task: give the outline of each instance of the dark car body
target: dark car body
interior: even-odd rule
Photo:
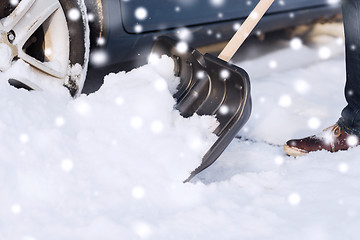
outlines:
[[[138,58],[146,59],[154,39],[158,36],[165,35],[176,37],[176,31],[180,28],[187,28],[191,33],[192,37],[188,41],[191,46],[196,47],[228,40],[235,33],[234,24],[241,24],[258,2],[253,0],[85,0],[89,12],[97,17],[91,21],[91,41],[92,53],[100,49],[106,52],[108,58],[106,64],[109,65]],[[340,1],[320,0],[276,0],[253,32],[265,32],[282,29],[298,25],[311,23],[320,20],[330,19],[341,12]],[[141,19],[137,18],[135,12],[140,7],[147,10],[146,18]],[[97,40],[100,37],[107,40],[99,44]],[[141,31],[136,31],[136,26],[141,26]],[[94,65],[90,62],[90,66],[99,67]]]

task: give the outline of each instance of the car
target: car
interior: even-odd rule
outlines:
[[[5,56],[0,62],[0,69],[2,73],[8,72],[14,64],[20,60],[29,64],[32,69],[45,77],[46,81],[55,82],[68,88],[72,96],[77,96],[83,92],[88,93],[97,89],[102,84],[100,79],[96,87],[86,87],[90,81],[94,86],[94,81],[86,77],[88,70],[95,71],[106,66],[117,66],[120,70],[119,63],[127,61],[133,61],[135,66],[146,60],[154,40],[160,35],[167,35],[177,38],[184,38],[190,45],[194,47],[226,41],[232,36],[243,20],[247,17],[258,1],[248,0],[73,0],[0,0],[1,35],[0,44],[0,55]],[[341,13],[340,1],[334,0],[277,0],[271,7],[257,27],[255,32],[267,32],[333,18]],[[9,73],[9,83],[15,87],[29,89],[42,89],[41,82],[36,82],[27,76],[18,72],[13,78]]]

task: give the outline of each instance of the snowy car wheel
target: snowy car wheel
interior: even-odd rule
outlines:
[[[88,62],[89,50],[89,30],[86,15],[86,9],[83,0],[0,0],[0,30],[1,34],[0,43],[0,70],[3,77],[9,79],[9,83],[14,86],[29,89],[44,89],[53,87],[56,85],[62,85],[68,88],[72,96],[80,94],[82,88],[85,80]],[[19,71],[19,67],[13,67],[18,66],[25,68]]]

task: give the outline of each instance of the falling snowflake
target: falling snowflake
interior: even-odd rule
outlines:
[[[225,0],[210,0],[211,5],[215,7],[219,7],[224,5],[225,4]]]
[[[134,26],[134,29],[136,33],[141,33],[143,30],[143,26],[139,24],[138,24]]]
[[[175,7],[175,12],[180,12],[181,10],[182,9],[178,6]]]
[[[138,222],[133,225],[133,229],[136,234],[142,239],[145,239],[150,237],[152,233],[152,228],[148,223],[144,222]]]
[[[283,165],[285,160],[284,159],[282,156],[276,156],[274,162],[275,160],[275,164],[278,165]]]
[[[338,166],[338,168],[339,172],[343,173],[347,173],[349,169],[349,167],[347,163],[340,163]]]
[[[310,90],[310,84],[306,81],[302,79],[298,79],[300,80],[295,81],[294,85],[294,89],[300,94],[305,94],[309,92]]]
[[[308,127],[311,129],[317,129],[321,126],[321,122],[319,118],[315,117],[311,117],[308,121]]]
[[[281,96],[280,97],[278,102],[279,106],[286,108],[291,106],[292,104],[292,99],[290,95],[285,94]]]
[[[196,75],[198,77],[196,78],[202,79],[206,76],[205,75],[204,71],[198,71]]]
[[[359,140],[357,136],[353,135],[349,135],[351,136],[347,137],[346,141],[348,146],[353,147],[357,146],[359,144]]]
[[[178,37],[180,40],[185,41],[190,41],[192,38],[192,32],[187,28],[181,28],[176,31],[177,38]]]
[[[68,172],[72,171],[74,166],[73,161],[69,159],[64,159],[61,163],[61,167],[63,171]]]
[[[142,118],[135,116],[137,117],[132,117],[130,121],[131,126],[135,129],[139,129],[142,128],[143,124],[143,122]]]
[[[95,15],[92,13],[88,13],[87,17],[88,15],[88,20],[89,22],[93,22],[95,19]]]
[[[124,104],[125,101],[123,97],[117,97],[115,100],[115,104],[119,106]]]
[[[65,122],[65,118],[63,117],[57,117],[55,120],[55,124],[57,127],[61,127],[64,126]]]
[[[77,21],[81,18],[81,14],[79,10],[75,8],[73,8],[69,10],[67,15],[70,20],[73,21]]]
[[[20,142],[26,144],[24,143],[28,143],[30,139],[28,135],[24,133],[20,135],[19,138]]]
[[[188,44],[186,42],[182,41],[181,40],[178,44],[177,42],[176,49],[178,52],[178,53],[182,54],[187,52],[188,48]]]
[[[134,187],[132,190],[132,194],[133,198],[137,199],[141,199],[144,198],[145,194],[146,193],[144,188],[140,186],[136,186],[138,187]]]
[[[163,131],[164,127],[162,122],[158,121],[155,121],[151,123],[151,131],[157,134],[161,133]]]
[[[20,214],[22,210],[22,207],[18,204],[13,204],[11,207],[11,212],[14,214]]]
[[[295,206],[299,205],[301,201],[301,196],[297,193],[291,193],[288,197],[288,201],[290,205]]]
[[[295,16],[296,15],[292,12],[288,14],[290,15],[289,16],[290,18],[294,18]]]
[[[255,11],[254,11],[252,12],[251,13],[249,17],[250,17],[250,18],[255,20],[259,18],[259,13]]]
[[[108,54],[106,53],[107,52],[102,50],[92,51],[90,58],[92,64],[96,66],[102,66],[106,64],[108,60]]]
[[[230,77],[230,71],[226,69],[224,69],[220,71],[220,76],[221,78],[226,80],[227,79]]]
[[[274,69],[277,68],[278,64],[276,60],[271,60],[269,63],[269,67],[270,69]]]
[[[321,47],[318,52],[319,58],[323,60],[329,59],[331,57],[332,53],[333,52],[329,49],[331,48],[325,47]]]
[[[354,51],[357,49],[356,45],[352,44],[350,47],[351,50]]]
[[[17,6],[19,4],[19,0],[10,0],[10,4],[13,6]]]
[[[74,104],[75,111],[80,115],[84,115],[83,116],[90,114],[91,110],[91,107],[88,102],[82,99],[79,99],[75,101]]]
[[[236,31],[241,27],[241,24],[240,23],[237,23],[233,24],[233,28],[235,32]]]
[[[328,4],[332,5],[339,4],[341,0],[327,0]]]
[[[202,142],[200,138],[198,137],[193,137],[188,141],[188,145],[192,150],[196,150],[200,149],[201,145],[202,147]]]
[[[100,37],[97,39],[97,43],[100,47],[101,46],[105,45],[106,41],[104,37]]]
[[[219,112],[219,113],[223,115],[227,115],[228,114],[230,110],[228,106],[224,105],[220,107]]]
[[[297,50],[301,49],[303,45],[302,40],[299,38],[293,38],[290,42],[290,46],[292,49]]]
[[[157,91],[164,91],[168,89],[167,82],[163,79],[159,79],[154,82],[154,86]]]
[[[138,7],[135,11],[135,16],[137,19],[141,21],[146,19],[148,15],[148,12],[146,8],[142,7]]]

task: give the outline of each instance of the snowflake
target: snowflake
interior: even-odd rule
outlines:
[[[152,228],[148,223],[144,222],[139,222],[135,224],[134,223],[133,228],[134,232],[142,239],[149,238],[151,236],[152,232]]]
[[[164,128],[163,123],[159,121],[155,121],[151,123],[151,128],[152,132],[157,133],[157,134],[162,132]]]
[[[290,95],[285,94],[280,97],[278,102],[279,106],[286,108],[291,106],[292,104],[292,99]]]
[[[181,40],[186,41],[190,41],[192,38],[192,32],[187,28],[182,28],[176,31],[176,33],[177,37]]]
[[[125,101],[123,97],[117,97],[115,100],[115,104],[119,106],[123,104],[124,104]]]
[[[28,135],[24,133],[20,135],[19,138],[20,142],[26,144],[24,143],[28,143],[30,139]]]
[[[210,0],[211,5],[215,7],[219,7],[224,5],[225,4],[225,0]]]
[[[154,86],[157,91],[164,91],[168,89],[167,82],[163,79],[159,79],[154,82]]]
[[[69,10],[67,15],[70,20],[73,21],[77,21],[81,18],[81,14],[79,10],[75,8],[73,8]]]
[[[187,52],[188,48],[188,44],[186,42],[182,41],[181,40],[178,44],[177,42],[176,49],[180,54],[183,54]]]
[[[351,146],[349,147],[354,147],[358,145],[359,144],[359,140],[357,136],[353,135],[351,135],[346,139],[347,145]]]
[[[308,121],[308,125],[310,129],[317,129],[321,126],[321,122],[320,119],[319,119],[316,117],[311,117]]]
[[[278,64],[276,60],[271,60],[269,63],[269,67],[270,69],[274,69],[277,68]]]
[[[295,206],[299,205],[301,201],[301,196],[297,193],[291,193],[288,197],[288,201],[290,205]]]
[[[21,213],[22,209],[20,205],[18,204],[13,204],[11,207],[11,211],[13,214],[17,214]]]
[[[131,126],[135,129],[139,129],[142,128],[143,124],[143,122],[142,118],[135,116],[136,117],[132,117],[130,121]]]
[[[302,79],[297,80],[294,84],[294,89],[300,94],[305,94],[309,92],[310,90],[310,84],[306,81]]]
[[[339,4],[341,0],[327,0],[328,4],[332,5]]]
[[[63,117],[57,117],[55,120],[55,124],[57,127],[61,127],[64,126],[65,122],[65,118]]]
[[[331,57],[332,53],[332,51],[327,47],[321,47],[318,52],[319,58],[323,60],[329,59]]]
[[[13,6],[17,6],[19,4],[19,0],[10,0],[10,4]]]
[[[138,7],[135,11],[135,17],[139,20],[141,21],[146,19],[148,15],[147,9],[143,7]]]
[[[106,64],[108,60],[108,53],[107,55],[106,51],[101,50],[97,50],[92,52],[90,57],[91,63],[97,66],[102,66]]]
[[[220,71],[220,77],[225,80],[229,78],[230,76],[230,71],[226,69],[224,69]]]
[[[299,38],[293,38],[290,42],[290,46],[292,49],[297,50],[301,49],[303,45],[302,40]]]
[[[234,31],[237,31],[241,26],[241,24],[239,23],[235,23],[233,26]]]
[[[338,167],[338,170],[342,173],[347,173],[349,169],[349,167],[347,163],[340,163]]]
[[[138,187],[134,187],[132,190],[132,194],[133,198],[137,199],[141,199],[144,198],[144,197],[146,193],[144,188],[140,186],[136,186]]]
[[[136,33],[141,33],[143,30],[143,26],[139,24],[135,25],[134,29]]]
[[[227,115],[228,114],[230,110],[228,106],[224,105],[220,107],[219,112],[221,115]]]
[[[275,164],[278,165],[283,165],[285,160],[284,159],[282,156],[276,156],[274,162],[275,160]]]
[[[65,172],[69,172],[72,171],[72,170],[74,166],[73,162],[71,161],[73,160],[68,159],[64,159],[61,163],[61,167]]]

